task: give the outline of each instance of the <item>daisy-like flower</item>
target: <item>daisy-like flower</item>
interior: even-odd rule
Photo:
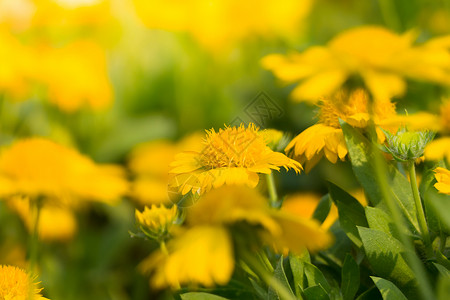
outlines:
[[[168,188],[167,183],[169,180],[170,163],[174,160],[176,154],[183,151],[200,151],[202,147],[202,141],[203,135],[196,132],[185,137],[177,142],[166,140],[157,140],[144,143],[137,145],[132,151],[129,157],[129,161],[128,165],[134,177],[131,183],[130,195],[138,204],[150,206],[154,204],[167,204],[171,203],[168,193]]]
[[[233,249],[245,248],[249,247],[248,243],[263,243],[272,247],[276,250],[299,253],[305,250],[316,251],[328,247],[332,242],[332,237],[316,221],[307,219],[291,213],[270,208],[267,200],[254,189],[244,186],[231,185],[212,190],[201,197],[200,201],[188,209],[186,219],[187,229],[167,243],[168,255],[158,251],[150,255],[141,265],[141,270],[152,274],[151,283],[155,288],[161,288],[169,286],[177,288],[185,284],[200,284],[206,286],[211,286],[215,284],[226,284],[230,279],[234,269],[235,256],[240,253],[234,253]],[[234,230],[235,226],[246,226],[245,230]],[[241,245],[242,241],[246,241],[246,245]]]
[[[60,241],[62,242],[70,240],[76,234],[78,227],[76,219],[73,210],[66,206],[58,205],[55,203],[43,203],[42,207],[40,208],[38,224],[38,237],[43,241]],[[33,212],[30,206],[30,200],[26,197],[16,196],[7,200],[8,206],[20,216],[29,232],[33,232]]]
[[[358,89],[349,94],[343,91],[337,92],[331,97],[323,97],[318,105],[319,109],[318,116],[318,123],[306,129],[292,140],[285,149],[286,153],[294,156],[302,165],[305,164],[305,169],[307,172],[318,163],[320,159],[324,156],[332,163],[336,163],[338,159],[344,161],[348,152],[342,130],[339,123],[339,119],[344,121],[357,128],[365,128],[370,120],[368,95],[364,90]],[[395,105],[388,100],[378,100],[374,102],[374,121],[376,125],[383,120],[395,116]],[[384,135],[381,130],[377,127],[378,138],[382,141],[384,140]]]
[[[246,38],[258,36],[271,38],[276,37],[291,37],[297,35],[302,26],[303,21],[310,11],[313,0],[284,0],[281,6],[277,0],[248,0],[244,2],[236,0],[192,0],[188,2],[179,0],[158,0],[154,1],[140,0],[133,0],[138,15],[147,26],[151,28],[179,32],[187,32],[202,45],[210,50],[219,52],[228,49],[236,43]]]
[[[128,186],[123,173],[119,167],[110,165],[98,165],[88,157],[82,155],[75,150],[56,143],[44,138],[36,137],[16,141],[10,146],[4,147],[0,153],[0,196],[9,197],[17,195],[24,195],[32,198],[43,197],[61,202],[74,199],[99,201],[111,204],[117,203],[121,196],[127,192]]]
[[[142,212],[136,209],[135,213],[136,221],[142,231],[150,237],[158,240],[163,239],[169,234],[171,228],[175,221],[177,217],[177,208],[175,205],[170,208],[168,208],[163,205],[158,206],[153,205],[149,209],[146,205]]]
[[[434,185],[436,189],[440,192],[445,194],[450,195],[450,171],[444,168],[439,167],[435,169],[435,177],[437,181],[438,182]]]
[[[299,172],[302,168],[300,164],[281,153],[272,151],[268,146],[266,141],[263,136],[259,134],[259,128],[252,124],[246,127],[242,124],[238,127],[226,127],[217,132],[213,129],[207,132],[207,136],[202,151],[198,152],[184,152],[177,155],[175,161],[170,165],[174,168],[169,172],[175,176],[169,184],[177,189],[184,195],[191,191],[195,193],[201,194],[213,188],[216,188],[226,184],[245,184],[251,187],[255,187],[259,181],[258,173],[270,174],[274,170],[280,170],[281,167]]]
[[[375,99],[388,99],[404,93],[406,86],[404,77],[443,84],[450,85],[450,51],[450,37],[445,37],[432,39],[421,45],[413,45],[416,35],[410,32],[400,35],[381,27],[373,26],[364,26],[346,30],[334,38],[325,46],[314,46],[301,53],[293,53],[287,56],[276,54],[265,57],[262,62],[265,67],[274,72],[276,76],[286,83],[301,82],[292,92],[293,99],[316,102],[319,97],[329,95],[336,91],[352,76],[359,76]]]
[[[12,266],[4,265],[0,265],[0,299],[23,300],[42,300],[49,299],[42,297],[41,292],[42,289],[38,287],[38,284],[32,280],[30,275],[22,269]]]

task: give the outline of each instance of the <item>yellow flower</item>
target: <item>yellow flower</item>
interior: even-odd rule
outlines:
[[[265,129],[261,131],[260,130],[260,135],[262,135],[267,144],[271,149],[276,150],[279,144],[282,140],[284,133],[281,131],[274,129]]]
[[[29,296],[31,296],[33,300],[42,300],[46,299],[40,293],[42,289],[38,287],[38,284],[31,279],[29,274],[28,274],[23,270],[19,268],[12,266],[4,265],[0,265],[0,299],[23,300],[31,299]]]
[[[343,161],[348,153],[343,133],[339,124],[339,119],[341,119],[354,127],[363,128],[367,126],[370,119],[368,108],[368,95],[364,90],[358,89],[349,95],[343,91],[336,93],[331,97],[323,97],[318,105],[319,109],[318,118],[320,122],[306,129],[292,140],[285,149],[286,153],[292,154],[303,166],[304,162],[307,173],[324,155],[331,163],[336,163],[338,158]],[[388,100],[378,100],[374,102],[374,120],[375,124],[379,124],[383,120],[395,115],[395,105]],[[378,136],[381,142],[384,140],[384,135],[378,127],[377,129]]]
[[[140,205],[148,205],[164,203],[168,204],[170,201],[168,194],[168,183],[169,179],[170,163],[174,160],[175,156],[178,152],[187,151],[201,150],[203,136],[198,133],[194,133],[187,136],[181,140],[175,143],[170,141],[162,140],[158,140],[144,143],[137,146],[131,152],[128,165],[135,177],[131,185],[131,195]]]
[[[4,60],[0,69],[0,91],[6,93],[14,100],[20,100],[27,96],[30,91],[29,81],[32,75],[33,71],[32,71],[35,64],[31,53],[10,33],[0,27],[0,57],[8,57],[12,59]]]
[[[96,44],[89,41],[78,41],[60,48],[52,48],[50,47],[37,49],[40,53],[38,59],[40,65],[39,72],[36,73],[37,80],[47,88],[48,92],[49,101],[57,105],[60,109],[68,112],[72,112],[84,107],[90,108],[94,110],[100,110],[108,108],[112,102],[112,87],[108,78],[105,52]]]
[[[78,226],[73,211],[67,207],[57,206],[56,204],[44,203],[39,212],[38,233],[38,237],[44,241],[66,241],[71,239],[76,234]],[[17,196],[8,200],[8,205],[15,211],[16,211],[24,222],[29,232],[33,233],[33,213],[34,213],[30,207],[30,203],[29,198]]]
[[[440,192],[445,194],[450,195],[450,171],[446,169],[439,167],[435,169],[435,177],[437,181],[438,182],[434,185],[436,189]]]
[[[156,1],[134,0],[137,14],[148,27],[172,31],[188,32],[202,45],[213,51],[218,51],[230,48],[237,42],[256,36],[271,37],[290,37],[297,34],[302,25],[302,21],[310,11],[311,5],[314,1],[310,0],[297,1],[293,0],[285,0],[281,3],[274,0],[248,0],[244,2],[236,0],[214,0],[210,1],[198,0],[185,1],[175,0],[162,0]]]
[[[39,196],[58,199],[58,201],[74,198],[104,202],[113,204],[127,191],[128,185],[124,178],[121,169],[115,166],[97,165],[89,158],[80,154],[75,150],[55,143],[44,138],[35,137],[16,141],[11,146],[3,148],[0,154],[0,194],[4,196],[11,196],[19,194],[35,198]]]
[[[270,174],[274,170],[278,170],[283,166],[286,170],[292,169],[299,173],[302,168],[300,164],[281,153],[275,152],[270,149],[254,124],[250,124],[247,128],[242,124],[238,127],[227,127],[216,132],[212,129],[208,131],[203,150],[199,152],[194,151],[181,153],[177,155],[176,160],[170,165],[174,168],[169,172],[175,175],[170,184],[178,189],[184,195],[191,191],[195,193],[201,194],[213,188],[216,188],[226,184],[245,184],[251,187],[255,187],[259,181],[258,173]]]
[[[167,245],[169,255],[159,252],[154,253],[141,263],[140,268],[144,273],[152,273],[151,282],[152,286],[156,288],[163,288],[169,286],[174,288],[178,288],[182,285],[187,284],[200,284],[207,287],[211,287],[215,284],[226,284],[229,280],[234,269],[234,259],[231,236],[225,228],[220,226],[196,226],[188,230],[178,237],[170,241]]]
[[[151,282],[154,287],[161,288],[169,286],[177,288],[184,284],[201,284],[205,286],[211,286],[215,284],[225,284],[230,280],[234,267],[234,259],[233,249],[242,245],[232,239],[232,233],[239,234],[245,234],[240,231],[233,232],[233,224],[244,223],[250,226],[250,230],[254,230],[256,236],[248,237],[249,241],[257,237],[262,241],[280,250],[288,249],[294,252],[303,252],[305,247],[312,251],[316,251],[329,246],[332,241],[332,237],[314,221],[276,210],[269,207],[268,201],[255,190],[245,186],[222,186],[203,195],[198,202],[187,210],[186,223],[189,227],[167,243],[168,253],[158,251],[149,256],[140,266],[143,271],[152,274]]]
[[[177,217],[177,208],[175,205],[170,208],[166,208],[165,206],[161,205],[160,206],[152,205],[150,209],[146,206],[142,212],[136,209],[135,211],[135,215],[137,223],[140,227],[144,233],[149,234],[155,238],[162,238],[166,236],[169,232]]]
[[[373,26],[364,26],[346,30],[334,38],[325,46],[314,46],[301,53],[295,53],[285,56],[276,54],[265,57],[262,62],[265,67],[274,72],[276,76],[287,83],[302,82],[292,91],[292,97],[296,100],[305,100],[314,102],[322,96],[330,95],[341,87],[351,76],[360,76],[368,89],[375,99],[388,99],[404,93],[406,86],[404,77],[450,85],[450,54],[448,50],[450,46],[450,37],[432,39],[422,45],[413,46],[415,35],[410,32],[400,35],[381,27]]]
[[[269,207],[267,200],[254,189],[244,186],[235,186],[231,185],[212,190],[201,197],[197,203],[188,210],[186,218],[186,223],[190,226],[211,225],[215,226],[220,225],[231,225],[242,221],[252,225],[259,225],[263,227],[261,234],[268,243],[276,245],[278,249],[287,248],[294,252],[302,252],[306,246],[310,251],[315,251],[327,247],[332,241],[331,236],[324,230],[319,225],[316,221],[307,219],[290,213],[273,209]]]

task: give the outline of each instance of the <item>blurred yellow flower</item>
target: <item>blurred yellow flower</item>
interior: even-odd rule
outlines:
[[[225,284],[229,281],[234,269],[234,259],[231,236],[225,228],[220,226],[196,226],[186,231],[181,235],[170,241],[167,245],[168,255],[159,251],[152,254],[140,264],[140,268],[143,272],[152,274],[151,281],[152,286],[156,288],[163,288],[169,286],[173,288],[178,288],[182,285],[187,284],[200,284],[207,287],[211,287],[215,284]]]
[[[10,146],[3,148],[0,154],[0,195],[6,196],[21,195],[26,195],[32,198],[42,196],[50,198],[56,198],[60,201],[75,198],[105,202],[111,204],[116,203],[127,190],[128,186],[120,167],[105,165],[97,165],[89,158],[80,154],[75,150],[58,144],[44,138],[36,137],[16,141]]]
[[[193,151],[181,153],[177,155],[175,161],[170,165],[173,167],[170,173],[175,175],[170,184],[178,189],[184,195],[191,191],[200,194],[226,184],[245,184],[251,187],[255,187],[259,181],[258,173],[270,174],[274,170],[278,170],[283,166],[286,170],[292,169],[298,173],[302,168],[300,164],[281,153],[275,152],[268,147],[264,137],[259,134],[259,129],[254,124],[250,124],[247,128],[242,124],[238,127],[226,127],[216,132],[213,128],[208,133],[202,149],[200,152]]]
[[[285,149],[286,153],[293,155],[302,165],[305,164],[305,169],[307,173],[315,166],[324,155],[331,163],[336,163],[338,158],[343,161],[348,153],[343,133],[340,127],[339,120],[340,119],[357,128],[365,128],[370,120],[368,95],[364,90],[358,89],[349,94],[342,90],[329,97],[323,97],[317,105],[319,107],[318,118],[318,123],[306,129],[292,140]],[[395,116],[395,105],[388,100],[378,100],[374,102],[374,120],[375,124],[379,124],[383,120]],[[377,128],[378,137],[382,143],[384,139],[384,135],[381,130]]]
[[[0,25],[6,26],[13,31],[18,32],[39,28],[45,28],[54,31],[63,31],[66,33],[88,27],[97,27],[105,24],[111,20],[110,5],[111,1],[107,0],[0,0]]]
[[[269,207],[268,201],[254,189],[244,186],[237,186],[231,185],[212,190],[199,199],[197,203],[188,210],[186,218],[186,222],[189,226],[212,225],[229,225],[243,221],[253,225],[260,225],[264,228],[260,233],[267,242],[272,245],[276,245],[278,250],[286,248],[294,252],[302,252],[306,246],[310,251],[316,251],[325,248],[331,244],[332,238],[316,221],[294,215],[288,212],[276,210]]]
[[[142,205],[148,205],[164,203],[170,203],[168,192],[168,187],[170,164],[174,159],[176,154],[183,151],[200,151],[202,147],[202,140],[203,136],[199,133],[193,133],[185,137],[176,143],[166,140],[157,140],[137,145],[132,151],[129,157],[128,165],[135,177],[131,184],[131,189],[130,194],[136,201]]]
[[[44,203],[40,209],[38,224],[38,235],[41,240],[46,241],[66,241],[71,239],[76,234],[78,226],[73,211],[67,207],[61,206],[51,203]],[[18,214],[24,222],[29,232],[33,232],[33,212],[28,198],[17,196],[7,200],[9,206],[18,213]]]
[[[450,171],[446,169],[439,167],[435,169],[435,177],[437,181],[438,182],[434,185],[436,189],[440,192],[445,194],[450,195]]]
[[[271,149],[276,150],[279,144],[283,137],[284,133],[281,131],[274,129],[264,129],[259,132],[260,134],[264,139],[266,143]]]
[[[89,41],[78,41],[60,48],[52,48],[48,47],[36,49],[40,52],[39,59],[39,63],[41,67],[36,74],[37,80],[47,88],[49,101],[55,104],[63,111],[72,112],[84,107],[90,108],[94,110],[99,110],[107,108],[112,104],[112,87],[109,81],[107,70],[105,52],[96,44]]]
[[[0,265],[0,299],[23,300],[30,300],[30,295],[32,298],[32,300],[42,300],[46,299],[40,293],[42,289],[38,287],[38,284],[31,279],[29,274],[25,271],[19,268],[13,266],[5,265]]]
[[[319,203],[321,198],[318,194],[310,193],[298,193],[291,195],[287,196],[283,202],[281,210],[303,218],[311,219]],[[321,227],[328,229],[331,227],[338,218],[338,212],[336,206],[332,202],[329,213],[327,217],[322,224]]]
[[[270,208],[267,200],[255,190],[245,186],[237,186],[231,185],[218,188],[204,194],[194,206],[188,208],[186,218],[187,230],[181,232],[167,243],[168,254],[158,251],[149,256],[141,265],[141,270],[152,274],[151,280],[152,286],[160,288],[170,286],[177,289],[183,284],[201,284],[205,286],[211,286],[215,284],[225,284],[230,280],[234,267],[234,259],[233,249],[240,246],[233,244],[232,225],[243,222],[249,225],[255,231],[255,235],[262,241],[277,249],[288,249],[294,252],[303,252],[305,247],[312,251],[325,248],[331,244],[333,238],[313,220],[309,220],[284,212]],[[234,234],[243,234],[239,231]]]
[[[277,77],[287,83],[301,82],[292,92],[293,99],[316,102],[320,97],[329,95],[336,91],[351,77],[356,75],[361,77],[365,85],[375,99],[387,99],[403,94],[406,88],[405,77],[447,85],[450,85],[450,37],[436,38],[417,46],[413,44],[416,35],[410,32],[400,35],[381,27],[373,26],[364,26],[346,30],[334,38],[325,46],[314,46],[301,53],[293,53],[287,56],[276,54],[266,56],[262,62],[264,67],[274,72]]]
[[[177,208],[175,205],[170,208],[168,208],[163,205],[158,206],[152,205],[150,209],[146,206],[142,212],[136,209],[135,211],[135,215],[137,223],[140,227],[143,232],[157,239],[165,237],[169,232],[177,217]]]
[[[31,53],[10,33],[0,28],[0,57],[9,58],[3,60],[0,70],[0,92],[2,91],[9,95],[12,100],[22,100],[30,91],[29,80],[30,82],[32,76],[34,63]]]
[[[261,36],[269,38],[280,37],[289,38],[298,35],[303,20],[309,13],[313,0],[304,0],[300,1],[290,0],[277,1],[273,0],[249,0],[245,1],[229,0],[214,0],[210,1],[200,0],[183,1],[177,0],[155,0],[151,1],[143,0],[134,0],[137,13],[147,27],[172,31],[188,32],[200,43],[209,49],[215,51],[227,49],[237,42],[257,36]]]

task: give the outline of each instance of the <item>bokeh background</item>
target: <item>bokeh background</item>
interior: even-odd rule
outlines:
[[[157,164],[169,161],[184,137],[226,124],[255,121],[263,128],[276,128],[295,135],[315,122],[315,106],[291,101],[289,94],[293,87],[283,85],[268,71],[263,69],[260,61],[267,54],[304,50],[313,45],[322,45],[345,29],[367,24],[380,25],[400,33],[415,29],[419,41],[450,33],[450,0],[402,0],[281,0],[239,1],[207,0],[0,0],[0,145],[7,145],[19,138],[43,136],[76,149],[100,163],[115,163],[123,166],[130,181],[137,182],[142,176],[146,179],[142,193],[131,192],[117,205],[93,204],[49,222],[50,229],[66,226],[68,234],[42,242],[40,254],[40,280],[45,288],[44,295],[51,299],[170,299],[169,292],[150,290],[147,279],[135,267],[158,245],[131,237],[129,231],[135,230],[134,210],[158,201],[144,193],[158,193],[165,197],[165,167]],[[308,174],[292,177],[285,173],[277,178],[282,196],[297,191],[307,191],[323,195],[327,178],[348,189],[357,188],[350,167],[344,163],[331,164],[324,160]],[[29,236],[23,216],[4,201],[0,201],[0,264],[26,265]],[[396,100],[398,110],[412,112],[423,110],[438,113],[442,97],[448,96],[448,91],[428,83],[408,82],[408,93]],[[153,159],[138,163],[139,146],[153,153]],[[249,109],[254,113],[257,106],[261,110],[252,118]]]

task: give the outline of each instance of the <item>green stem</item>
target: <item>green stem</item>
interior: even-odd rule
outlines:
[[[164,240],[163,240],[161,241],[160,242],[160,248],[163,253],[167,256],[169,255],[169,252],[168,251]]]
[[[246,252],[241,253],[241,257],[243,258],[245,262],[266,284],[274,289],[279,296],[281,300],[296,300],[292,292],[287,289],[281,282],[265,269],[255,257],[251,254]]]
[[[39,223],[41,203],[41,199],[39,196],[36,200],[30,199],[30,204],[32,215],[32,232],[30,238],[30,257],[29,255],[30,263],[30,273],[36,273],[35,269],[38,262],[39,242],[39,233],[38,231],[39,227]]]
[[[271,172],[270,174],[266,174],[267,183],[267,187],[269,194],[270,203],[272,207],[276,207],[278,201],[278,197],[276,187],[274,180],[273,174]]]
[[[430,237],[423,207],[419,192],[416,175],[414,161],[407,162],[407,167],[410,179],[411,186],[417,212],[419,225],[423,240],[427,249],[430,249],[431,244],[430,241]],[[431,252],[432,254],[432,249]]]
[[[398,206],[394,201],[392,194],[386,175],[388,172],[386,163],[377,146],[377,137],[375,125],[373,121],[373,98],[369,107],[371,118],[371,123],[369,128],[372,140],[371,147],[371,151],[373,154],[375,169],[374,168],[377,183],[378,183],[383,198],[389,210],[394,222],[394,224],[397,230],[399,239],[405,248],[405,255],[417,279],[419,290],[423,299],[435,299],[432,289],[426,274],[426,270],[417,255],[413,244],[410,238],[405,234],[406,230],[406,226],[404,221],[404,217],[399,210]]]

